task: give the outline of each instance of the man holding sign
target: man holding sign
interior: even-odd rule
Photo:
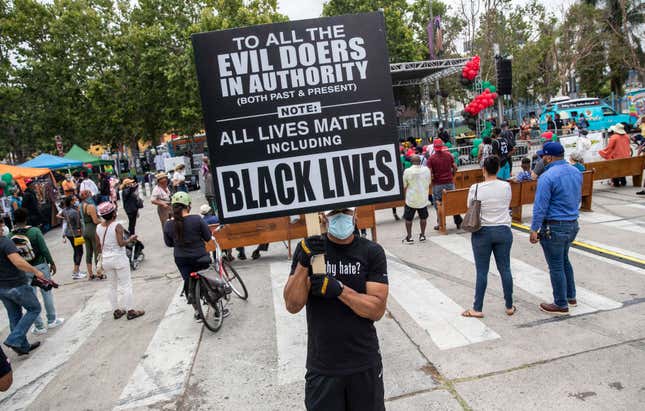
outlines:
[[[290,276],[283,292],[287,310],[295,315],[306,305],[307,312],[308,337],[305,396],[307,410],[384,410],[383,371],[378,339],[373,323],[381,318],[385,312],[388,293],[387,263],[383,248],[375,242],[353,235],[356,221],[353,208],[335,209],[321,216],[327,229],[327,235],[310,237],[301,241],[295,250]],[[313,258],[325,258],[325,274],[315,274],[312,271]]]

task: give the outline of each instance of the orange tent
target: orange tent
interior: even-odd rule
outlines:
[[[45,175],[50,174],[52,181],[55,181],[53,176],[50,170],[46,168],[31,168],[16,166],[12,166],[8,165],[0,164],[0,176],[1,176],[7,173],[11,174],[16,182],[18,183],[23,190],[26,188],[24,181],[27,178],[32,178],[39,177]]]

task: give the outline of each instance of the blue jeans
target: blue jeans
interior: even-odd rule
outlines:
[[[477,273],[476,282],[475,297],[473,307],[475,311],[482,311],[484,296],[487,285],[487,277],[489,270],[491,253],[494,255],[496,264],[501,278],[506,308],[509,309],[513,307],[513,281],[510,266],[510,252],[513,240],[513,236],[510,227],[506,226],[485,226],[476,232],[472,233],[471,240]]]
[[[48,323],[52,323],[56,318],[56,311],[54,306],[53,295],[52,291],[46,291],[41,288],[37,287],[33,287],[35,295],[40,290],[44,304],[45,309]],[[49,266],[46,262],[35,266],[38,270],[42,272],[47,279],[51,279],[51,275]],[[44,324],[40,315],[36,319],[34,323],[36,328],[44,328]],[[30,273],[26,274],[28,280],[28,284],[30,284],[33,278],[33,274]]]
[[[573,270],[568,256],[570,245],[574,241],[579,230],[578,221],[562,222],[550,224],[542,224],[540,243],[543,249],[549,268],[551,284],[553,290],[554,304],[562,308],[568,308],[568,299],[575,299],[576,295],[574,276]],[[550,231],[550,238],[546,238],[547,231]]]
[[[6,308],[9,319],[11,331],[4,343],[8,346],[18,348],[29,352],[30,345],[26,337],[27,332],[41,312],[41,307],[35,294],[33,288],[29,285],[25,284],[20,286],[12,288],[0,288],[0,299]],[[26,311],[23,316],[22,308],[25,308]]]

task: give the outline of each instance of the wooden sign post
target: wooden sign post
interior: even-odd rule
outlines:
[[[320,219],[318,213],[305,213],[305,219],[307,231],[307,236],[320,235],[322,234]],[[312,266],[312,271],[314,275],[326,275],[325,254],[313,256],[311,264]]]

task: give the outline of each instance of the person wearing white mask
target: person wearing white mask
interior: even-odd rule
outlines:
[[[346,404],[355,404],[351,409],[368,410],[384,410],[383,370],[377,334],[374,325],[384,314],[388,295],[387,261],[383,248],[376,243],[355,234],[356,218],[353,208],[340,208],[322,214],[322,220],[327,229],[326,235],[310,237],[301,241],[295,250],[290,275],[283,293],[288,312],[295,314],[307,306],[308,348],[306,366],[305,403],[307,410],[346,409]],[[325,274],[312,274],[312,257],[324,254]]]

